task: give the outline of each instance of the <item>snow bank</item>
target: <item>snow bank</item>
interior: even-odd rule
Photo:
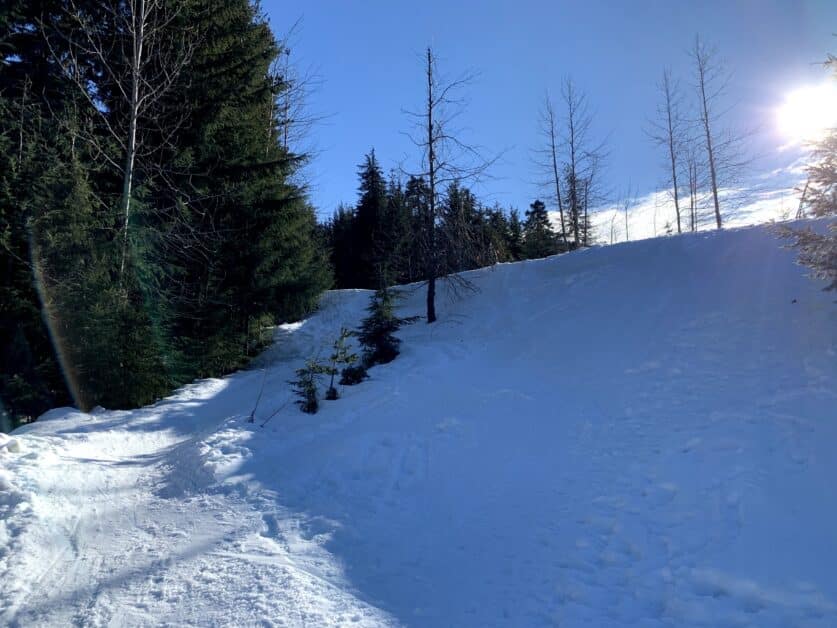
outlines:
[[[3,433],[0,433],[0,455],[7,453],[20,453],[20,444],[18,440]]]

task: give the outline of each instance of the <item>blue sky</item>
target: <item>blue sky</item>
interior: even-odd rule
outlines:
[[[837,48],[837,0],[691,2],[679,1],[570,2],[523,0],[448,1],[426,0],[422,3],[374,0],[265,0],[262,6],[279,36],[300,18],[291,56],[302,69],[312,69],[320,81],[310,100],[310,112],[327,118],[313,129],[310,140],[318,151],[308,170],[311,198],[322,216],[330,215],[339,203],[356,201],[357,165],[373,146],[384,168],[416,160],[416,152],[404,134],[412,123],[402,110],[419,108],[422,97],[422,50],[430,44],[439,57],[442,72],[452,77],[471,70],[479,75],[467,90],[468,108],[460,121],[464,138],[482,146],[489,156],[505,150],[502,160],[492,168],[493,177],[476,188],[487,202],[524,208],[539,194],[530,151],[538,144],[537,113],[545,89],[558,96],[562,77],[570,75],[585,93],[595,114],[594,134],[609,138],[608,187],[617,192],[632,184],[641,195],[664,184],[663,157],[642,131],[658,100],[655,85],[664,66],[670,66],[691,97],[692,71],[686,51],[698,30],[704,40],[716,46],[733,74],[727,103],[733,107],[728,120],[732,126],[757,130],[751,141],[755,171],[765,172],[789,162],[794,155],[777,149],[788,140],[776,131],[774,110],[788,91],[800,86],[824,81],[827,74],[815,64]]]

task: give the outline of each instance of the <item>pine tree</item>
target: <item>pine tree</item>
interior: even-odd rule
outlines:
[[[358,266],[358,285],[352,287],[370,288],[379,289],[383,275],[388,272],[392,235],[386,232],[388,207],[387,185],[373,149],[366,157],[359,170],[360,185],[359,190],[360,196],[355,211],[353,226],[353,245]]]
[[[329,360],[329,365],[324,369],[325,374],[330,375],[330,382],[325,397],[328,400],[335,400],[340,396],[334,385],[334,380],[335,376],[340,370],[342,365],[344,370],[351,367],[357,361],[358,356],[349,349],[348,341],[355,333],[345,328],[341,328],[340,334],[333,346],[333,351]]]
[[[394,310],[396,297],[390,289],[383,287],[375,292],[367,309],[368,315],[362,322],[358,335],[359,340],[364,349],[364,365],[368,368],[377,364],[386,364],[395,359],[399,353],[400,340],[394,334],[402,327],[415,321],[417,317],[403,318],[396,316]]]
[[[523,230],[524,234],[524,249],[527,259],[540,258],[555,254],[557,250],[556,236],[552,228],[544,202],[537,200],[530,205],[530,209],[526,213],[526,219]]]
[[[496,262],[507,262],[513,259],[508,249],[508,243],[510,238],[509,223],[505,213],[497,204],[494,209],[486,211],[487,220],[485,227],[486,237],[488,249],[488,256]]]
[[[509,225],[506,246],[510,256],[511,261],[517,261],[525,258],[525,248],[523,230],[523,226],[520,220],[519,210],[512,208],[509,218]]]
[[[429,245],[428,239],[429,237],[428,226],[426,218],[428,214],[427,205],[429,201],[429,189],[425,180],[420,177],[411,176],[406,183],[404,193],[404,201],[405,213],[409,222],[409,230],[410,236],[406,245],[404,264],[405,282],[410,283],[423,279],[427,273],[425,266],[427,259],[426,250]]]
[[[323,373],[323,367],[315,359],[309,359],[304,367],[296,370],[297,379],[292,380],[293,390],[298,399],[296,403],[300,408],[302,412],[309,414],[316,414],[319,408],[317,380],[318,376]]]
[[[353,228],[354,216],[353,209],[340,205],[330,220],[325,224],[327,245],[329,250],[331,263],[334,270],[334,277],[335,287],[339,289],[351,288],[359,285],[353,239],[354,227]]]
[[[165,70],[167,58],[190,59],[187,65],[165,76],[173,82],[144,117],[141,133],[146,154],[133,171],[128,225],[122,212],[124,168],[120,164],[123,147],[106,128],[125,128],[128,115],[113,74],[126,71],[124,33],[108,3],[77,0],[70,5],[59,0],[13,1],[0,6],[0,368],[0,394],[10,414],[30,418],[51,405],[68,403],[70,392],[80,406],[130,407],[151,401],[172,387],[198,376],[221,374],[242,364],[269,339],[269,325],[302,316],[314,307],[320,292],[331,284],[323,232],[295,176],[305,157],[291,153],[280,139],[275,102],[289,86],[267,72],[280,50],[265,19],[248,0],[198,0],[182,4],[147,53],[148,71]],[[96,51],[75,44],[82,40],[62,36],[80,27],[107,45]]]
[[[191,120],[171,140],[175,148],[166,160],[166,186],[159,190],[154,200],[155,212],[141,232],[145,240],[156,243],[149,256],[153,263],[161,259],[165,267],[159,282],[163,304],[159,316],[171,344],[172,366],[178,380],[226,372],[240,366],[267,341],[266,327],[275,321],[296,319],[312,309],[321,290],[331,285],[325,251],[311,206],[306,201],[303,190],[291,181],[303,158],[288,152],[279,140],[279,122],[274,102],[288,86],[269,79],[268,69],[280,50],[265,19],[246,1],[199,0],[187,16],[200,41],[181,77],[178,98],[169,103],[170,115]]]

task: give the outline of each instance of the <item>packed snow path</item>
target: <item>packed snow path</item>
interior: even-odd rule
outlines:
[[[193,384],[153,406],[132,412],[54,410],[0,446],[0,625],[87,625],[730,626],[836,626],[837,617],[837,303],[801,270],[765,227],[632,243],[470,273],[479,291],[452,302],[442,295],[438,324],[407,327],[401,356],[310,418],[291,405],[287,381],[309,355],[325,356],[341,325],[357,326],[369,296],[361,290],[326,294],[320,312],[304,323],[282,327],[264,359],[267,387],[254,425],[245,422],[264,376],[259,369]],[[423,294],[417,291],[403,303],[403,313],[420,313]]]

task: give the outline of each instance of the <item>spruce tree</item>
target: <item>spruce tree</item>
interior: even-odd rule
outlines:
[[[189,58],[187,65],[169,76],[175,81],[143,119],[140,138],[147,150],[134,171],[129,226],[120,210],[123,189],[122,148],[107,128],[125,128],[126,114],[116,80],[126,68],[124,33],[109,3],[76,0],[71,6],[59,0],[12,1],[0,7],[0,293],[0,396],[11,415],[30,418],[52,405],[69,403],[70,393],[83,409],[97,404],[123,408],[142,404],[197,376],[220,374],[241,365],[269,339],[269,325],[302,316],[314,307],[319,293],[331,283],[324,237],[296,176],[303,159],[280,144],[276,101],[288,88],[287,82],[268,77],[268,67],[281,52],[266,21],[248,0],[197,0],[183,5],[147,52],[148,71],[164,70],[167,58]],[[81,40],[62,36],[79,27],[70,15],[82,16],[85,29],[105,46],[96,51],[75,45]],[[72,75],[61,61],[73,58]]]
[[[506,242],[506,246],[512,261],[518,261],[525,258],[523,228],[518,209],[512,209],[510,213],[508,227],[508,233]]]
[[[296,402],[302,412],[309,414],[315,414],[319,408],[317,378],[323,371],[323,367],[315,359],[309,359],[304,367],[296,370],[297,379],[292,380],[293,390],[298,399]]]
[[[378,289],[381,284],[381,278],[390,271],[393,234],[387,231],[388,208],[389,202],[386,182],[373,150],[365,158],[358,173],[360,179],[359,198],[354,214],[352,243],[357,266],[357,283],[354,287]]]
[[[160,312],[179,380],[226,372],[238,367],[267,341],[266,327],[274,322],[298,318],[311,310],[320,292],[332,283],[313,210],[293,178],[303,158],[288,152],[280,142],[275,102],[287,85],[269,80],[268,69],[280,50],[265,19],[245,0],[200,0],[187,17],[200,42],[181,78],[180,98],[169,103],[172,116],[191,120],[172,140],[176,148],[168,157],[167,186],[160,190],[154,206],[168,208],[151,218],[144,233],[157,244],[152,257],[165,260],[166,268],[161,284],[165,305]]]
[[[352,352],[347,342],[355,333],[345,328],[341,328],[340,334],[333,346],[333,351],[330,357],[328,366],[324,370],[325,374],[330,375],[330,382],[325,397],[328,400],[336,400],[340,395],[334,385],[334,381],[335,375],[342,369],[351,368],[358,358],[356,354]]]
[[[394,335],[400,328],[415,321],[418,317],[400,318],[394,312],[396,295],[385,286],[375,292],[367,309],[368,315],[362,322],[358,334],[359,340],[364,349],[364,365],[368,368],[377,364],[387,364],[396,358],[399,352],[400,339]]]
[[[526,220],[524,226],[524,246],[525,254],[528,259],[540,258],[555,254],[557,250],[557,241],[544,202],[537,200],[530,205],[530,209],[526,213]]]

